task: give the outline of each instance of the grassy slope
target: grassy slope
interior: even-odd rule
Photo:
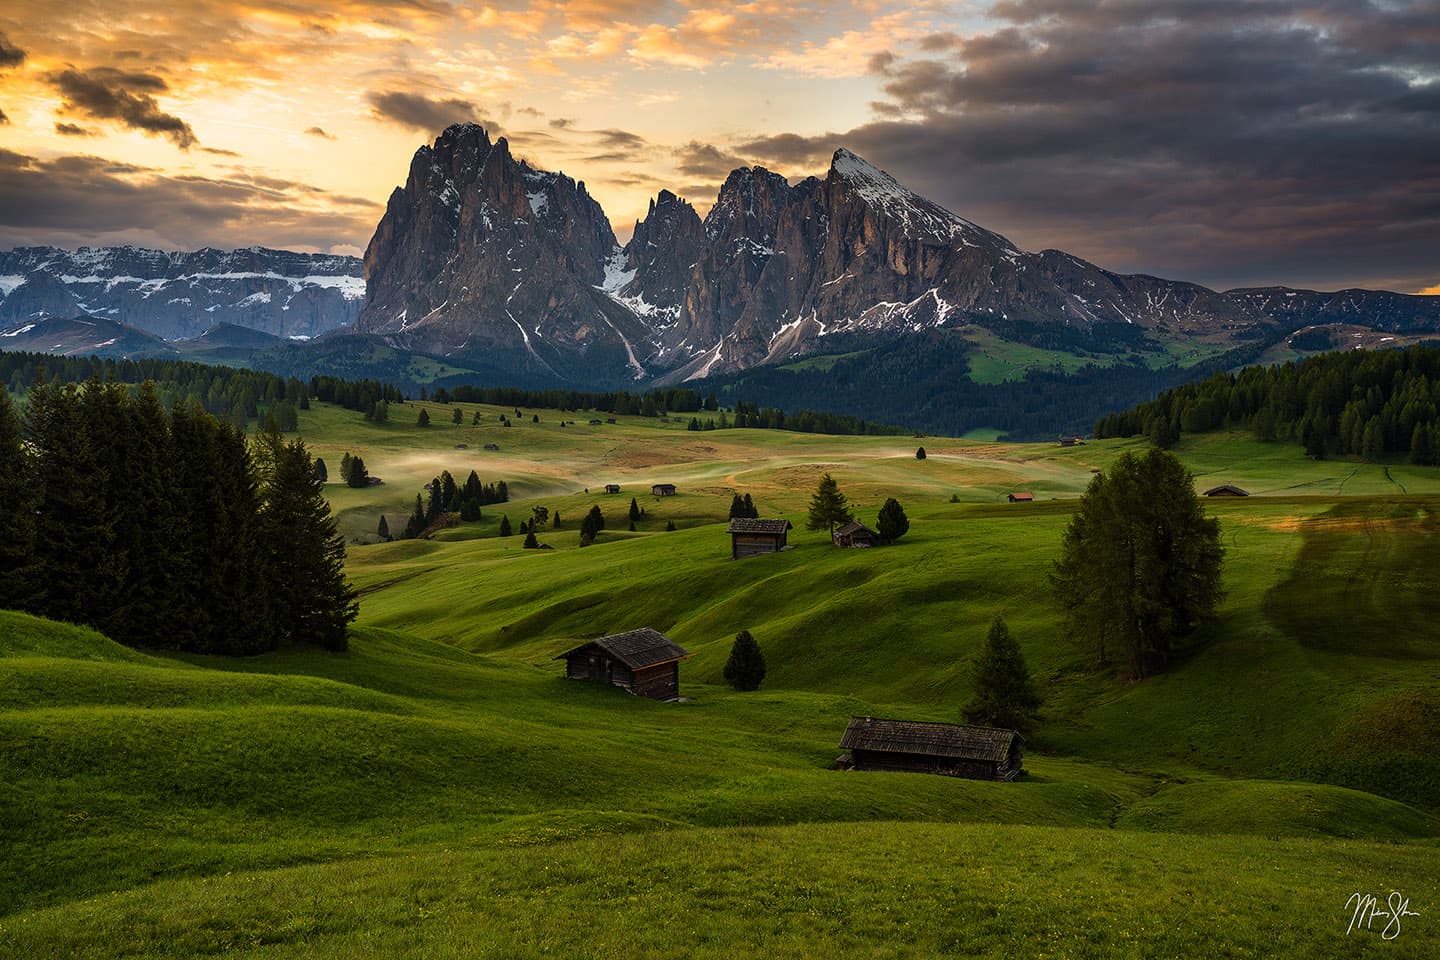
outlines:
[[[350,570],[366,594],[353,652],[340,657],[292,651],[244,661],[144,657],[88,632],[0,613],[0,953],[43,954],[194,954],[233,945],[277,956],[385,952],[608,955],[629,925],[679,915],[703,918],[675,931],[693,954],[734,953],[737,944],[794,956],[901,949],[896,926],[908,920],[917,956],[967,948],[986,917],[1024,905],[1020,953],[1132,954],[1148,915],[1170,917],[1170,953],[1226,944],[1243,956],[1277,934],[1312,956],[1367,949],[1356,938],[1335,940],[1347,885],[1394,886],[1434,903],[1433,840],[1391,849],[1333,837],[1399,840],[1440,836],[1434,814],[1370,793],[1278,779],[1321,777],[1424,804],[1440,745],[1402,735],[1436,717],[1440,682],[1430,650],[1399,658],[1363,637],[1341,650],[1319,643],[1284,610],[1306,607],[1294,590],[1320,573],[1343,580],[1377,555],[1357,540],[1382,543],[1391,575],[1370,580],[1369,598],[1403,623],[1431,594],[1395,586],[1405,569],[1434,561],[1422,515],[1440,488],[1433,471],[1303,461],[1295,449],[1210,437],[1181,449],[1194,471],[1272,494],[1211,505],[1226,525],[1230,598],[1208,646],[1165,678],[1123,685],[1096,671],[1060,638],[1043,579],[1075,495],[1125,444],[1017,447],[925,438],[929,460],[913,460],[913,441],[734,431],[696,434],[639,420],[603,428],[558,427],[559,414],[473,428],[468,426],[371,425],[331,408],[307,413],[305,429],[335,471],[343,449],[362,454],[387,487],[331,491],[357,533],[442,465],[509,480],[523,499],[504,507],[517,520],[536,502],[560,510],[568,529],[542,534],[557,550],[530,553],[492,536],[495,517],[435,540],[354,548]],[[903,775],[846,775],[824,770],[848,713],[870,710],[949,720],[969,685],[969,664],[994,613],[1004,612],[1051,699],[1026,782],[1006,786]],[[870,520],[884,494],[900,494],[915,525],[900,546],[845,553],[798,529],[789,553],[732,564],[721,520],[732,486],[798,521],[819,472],[831,470]],[[658,705],[563,682],[551,658],[576,637],[643,623],[662,628],[698,654],[684,668],[687,705]],[[740,696],[714,685],[735,629],[754,630],[772,665],[764,692]],[[678,498],[638,498],[650,514],[636,535],[616,530],[631,493],[661,479],[681,484]],[[612,521],[598,546],[577,550],[577,520],[595,502]],[[913,890],[914,901],[854,930],[853,917],[890,890]],[[1056,921],[1054,904],[1110,883],[1121,905],[1091,900],[1068,921]],[[589,900],[609,906],[587,945],[565,923]],[[1177,929],[1176,902],[1240,898]],[[1302,891],[1278,918],[1256,907],[1282,882]],[[1226,832],[1322,839],[1265,845],[1211,836]],[[708,906],[719,901],[764,922],[743,928]],[[1017,486],[1043,499],[1027,508],[995,503]],[[1401,951],[1440,942],[1422,927],[1403,935]],[[619,498],[584,494],[613,479],[627,488]],[[521,936],[512,927],[537,912],[554,917]],[[537,856],[568,879],[541,885]],[[1007,824],[1002,828],[919,825],[916,821]],[[1356,500],[1339,493],[1401,493],[1402,498]],[[795,909],[778,893],[810,885]],[[660,940],[642,939],[638,953],[660,955]],[[786,826],[876,820],[874,826]],[[478,450],[493,435],[500,454]]]

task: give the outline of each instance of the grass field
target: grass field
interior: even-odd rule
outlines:
[[[1097,668],[1062,636],[1045,580],[1075,499],[1093,474],[1133,443],[1108,441],[1071,448],[935,438],[838,438],[753,430],[700,432],[638,418],[562,427],[559,411],[481,410],[481,426],[452,426],[448,407],[429,405],[433,427],[415,428],[416,405],[395,408],[389,425],[322,405],[302,415],[303,433],[335,474],[343,451],[360,454],[383,487],[327,487],[349,537],[371,541],[381,511],[402,524],[416,491],[440,469],[509,483],[514,500],[432,540],[352,546],[349,567],[363,611],[346,655],[290,650],[250,659],[145,655],[80,629],[0,612],[0,956],[794,956],[1163,956],[1430,957],[1440,950],[1440,653],[1434,637],[1440,470],[1307,460],[1296,447],[1215,434],[1178,448],[1202,487],[1233,481],[1258,495],[1206,504],[1223,522],[1228,599],[1201,646],[1166,675],[1131,684]],[[990,619],[1005,615],[1048,699],[1016,784],[829,771],[846,719],[855,712],[955,720]],[[696,653],[682,668],[683,704],[658,704],[563,680],[555,655],[584,637],[647,624]],[[894,547],[840,552],[801,524],[809,492],[828,470],[870,523],[886,495],[904,502],[912,531]],[[795,520],[791,551],[733,563],[722,522],[733,491],[750,492],[763,512]],[[1351,893],[1406,894],[1414,912],[1395,939],[1348,929]],[[739,695],[719,683],[730,640],[743,627],[759,639],[771,669],[761,692]],[[539,533],[554,550],[527,551],[495,534],[501,512],[517,523],[537,504],[561,513],[563,528]],[[595,503],[609,521],[598,543],[578,548],[578,520]],[[632,534],[624,519],[632,494],[648,513]],[[1034,491],[1035,504],[1004,503],[1010,490]],[[678,497],[648,496],[660,481],[678,484]]]

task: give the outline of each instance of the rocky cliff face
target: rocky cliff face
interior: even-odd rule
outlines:
[[[409,348],[435,354],[511,353],[524,373],[566,380],[581,374],[593,382],[629,366],[626,330],[641,339],[649,328],[601,292],[607,264],[618,248],[605,213],[580,184],[562,174],[539,171],[512,157],[505,138],[492,143],[480,126],[468,124],[449,127],[434,144],[416,152],[405,187],[395,189],[364,258],[368,300],[358,322],[359,332],[389,334]]]
[[[794,183],[761,167],[739,168],[729,175],[703,223],[689,204],[668,191],[660,192],[624,249],[617,248],[608,221],[581,184],[512,159],[504,139],[492,144],[479,126],[455,126],[416,154],[405,187],[396,190],[366,255],[367,301],[359,329],[392,335],[402,344],[436,354],[507,356],[535,377],[596,383],[626,378],[677,380],[718,374],[819,351],[837,334],[890,336],[955,324],[977,324],[1020,339],[1046,328],[1154,331],[1169,336],[1253,339],[1321,322],[1371,322],[1406,331],[1440,328],[1440,300],[1365,291],[1325,294],[1274,290],[1218,291],[1148,276],[1115,274],[1060,251],[1023,252],[1007,240],[910,191],[888,174],[846,150],[836,151],[827,174]]]
[[[90,248],[68,251],[47,247],[32,247],[0,252],[0,330],[48,319],[91,315],[105,317],[168,340],[192,338],[220,323],[230,323],[282,337],[311,337],[356,321],[365,292],[358,258],[308,254],[258,248],[230,251],[171,252],[131,247]]]

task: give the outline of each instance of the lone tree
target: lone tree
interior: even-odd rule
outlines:
[[[351,458],[348,472],[345,478],[347,485],[352,488],[361,488],[369,486],[369,477],[368,470],[362,458],[356,457]]]
[[[1205,517],[1191,477],[1177,458],[1163,450],[1153,449],[1138,457],[1128,451],[1115,462],[1109,472],[1094,475],[1063,537],[1063,555],[1056,563],[1051,579],[1071,637],[1093,648],[1101,663],[1120,657],[1135,678],[1165,669],[1171,656],[1217,608],[1222,597],[1221,566],[1224,551],[1219,538],[1219,520]]]
[[[463,421],[463,411],[457,407],[452,410],[452,423],[456,425],[461,425]]]
[[[759,688],[766,674],[766,666],[763,654],[758,644],[748,630],[742,630],[737,634],[723,672],[724,679],[737,691],[752,691]]]
[[[895,498],[887,498],[879,513],[877,523],[877,531],[882,539],[887,542],[893,542],[901,538],[909,530],[909,520],[900,504]]]
[[[600,531],[604,529],[605,525],[603,514],[598,505],[594,505],[582,520],[580,535],[580,547],[591,545]]]
[[[430,424],[430,417],[427,410],[422,407],[417,418],[417,425],[421,427],[428,427]]]
[[[498,534],[501,537],[507,537],[511,536],[513,532],[508,515],[503,515],[500,524]]]
[[[633,496],[629,507],[629,519],[632,524],[641,518],[641,512],[636,500]]]
[[[962,715],[967,722],[1016,730],[1026,734],[1032,728],[1042,700],[1034,686],[1024,659],[1003,618],[997,617],[990,627],[985,647],[976,665],[974,698],[963,708]]]
[[[925,448],[921,445],[917,450],[914,457],[918,460],[922,460],[926,459],[927,455]]]
[[[382,514],[379,519],[377,530],[378,537],[389,542],[391,538],[388,522],[384,514]]]
[[[527,549],[538,549],[540,545],[532,528],[531,530],[527,531],[525,539],[522,544],[522,548]]]
[[[807,529],[814,530],[829,529],[832,535],[836,524],[850,521],[852,517],[845,495],[839,491],[838,485],[829,473],[825,473],[819,483],[816,492],[811,499],[807,521]]]
[[[328,470],[323,459],[317,457],[314,461],[314,465],[317,481],[323,484],[328,482]]]

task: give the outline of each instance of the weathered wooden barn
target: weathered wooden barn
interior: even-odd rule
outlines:
[[[852,717],[840,744],[843,752],[834,765],[841,769],[919,772],[975,779],[1010,781],[1023,773],[1021,757],[1022,735],[1012,730],[967,725],[864,717]]]
[[[1013,492],[1007,495],[1009,503],[1033,502],[1034,498],[1033,494],[1029,492]]]
[[[1251,494],[1241,488],[1232,484],[1225,484],[1220,486],[1214,487],[1205,491],[1203,496],[1210,497],[1247,497]]]
[[[566,661],[566,675],[568,679],[606,683],[622,688],[634,695],[661,700],[671,700],[679,697],[678,662],[693,655],[650,627],[634,630],[589,641],[556,657]]]
[[[652,495],[657,496],[671,496],[676,495],[676,488],[675,484],[663,483],[652,485]]]
[[[781,551],[787,547],[787,532],[793,528],[789,520],[781,519],[732,518],[729,522],[728,531],[732,537],[732,560]]]
[[[621,492],[621,487],[617,484],[605,484],[605,492],[608,494],[617,494]]]
[[[879,543],[879,534],[858,521],[851,521],[835,529],[832,538],[834,545],[842,547],[872,547]]]

